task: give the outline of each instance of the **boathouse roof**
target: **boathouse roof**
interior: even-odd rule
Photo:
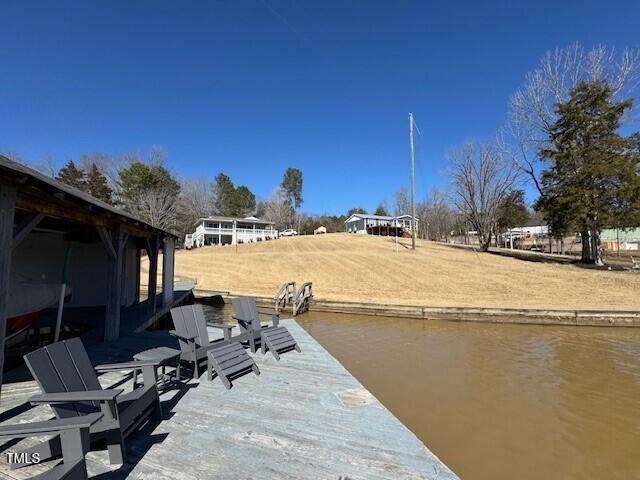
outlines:
[[[177,237],[171,232],[158,228],[124,211],[95,198],[80,190],[26,166],[0,155],[0,178],[14,184],[20,193],[17,199],[16,207],[27,210],[37,211],[51,217],[70,219],[80,223],[109,227],[115,224],[121,224],[124,230],[137,236],[146,237],[157,235]]]

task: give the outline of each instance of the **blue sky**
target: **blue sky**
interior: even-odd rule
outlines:
[[[417,144],[417,193],[420,198],[432,185],[446,186],[444,153],[464,141],[489,137],[504,120],[508,98],[546,50],[578,41],[588,48],[599,43],[619,47],[640,47],[640,2],[537,1],[527,2],[326,1],[254,0],[195,2],[124,1],[31,2],[1,0],[0,5],[0,151],[15,151],[35,164],[50,156],[60,163],[84,153],[146,151],[153,145],[162,145],[169,153],[169,168],[181,177],[214,177],[220,170],[264,199],[276,187],[288,165],[304,171],[304,211],[342,213],[354,205],[371,209],[408,181],[407,112],[413,111],[422,134]]]

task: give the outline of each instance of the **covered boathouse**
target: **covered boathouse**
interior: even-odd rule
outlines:
[[[94,342],[113,342],[122,335],[145,329],[191,292],[188,285],[174,292],[174,254],[176,238],[172,233],[154,227],[85,193],[0,155],[0,349],[5,355],[0,355],[0,385],[8,346],[25,341],[23,337],[37,325],[39,315],[55,317],[64,282],[66,301],[64,305],[63,325],[79,321],[85,324],[81,331],[91,330]],[[144,254],[149,258],[147,298],[140,298],[141,258]],[[158,263],[161,252],[162,266],[161,292],[157,292]]]

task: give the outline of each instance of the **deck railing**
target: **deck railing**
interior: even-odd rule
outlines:
[[[305,282],[295,293],[292,301],[293,313],[294,316],[305,311],[309,310],[310,303],[313,297],[312,288],[312,282]]]
[[[275,303],[275,307],[276,313],[284,309],[288,304],[292,303],[295,292],[295,282],[291,281],[283,284],[276,294],[274,299]]]
[[[269,229],[237,228],[235,231],[236,235],[247,236],[277,236],[277,230]],[[233,235],[235,229],[231,228],[205,227],[199,225],[196,229],[194,236],[198,236],[198,234],[210,234]]]

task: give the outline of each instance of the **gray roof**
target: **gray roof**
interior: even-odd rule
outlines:
[[[274,225],[274,222],[269,221],[260,219],[253,217],[239,218],[241,217],[216,216],[210,216],[208,217],[202,217],[197,220],[196,225],[200,224],[204,220],[224,222],[234,222],[232,221],[250,223],[268,225]]]
[[[166,235],[175,236],[173,233],[156,227],[122,210],[97,199],[86,193],[62,182],[26,166],[9,159],[0,154],[0,172],[2,176],[11,174],[27,178],[19,183],[24,186],[32,185],[56,193],[64,193],[67,198],[74,199],[91,206],[95,212],[103,211],[114,214],[121,218],[154,230],[161,232]]]
[[[354,213],[348,217],[345,221],[345,223],[349,221],[353,216],[363,219],[372,219],[387,220],[391,220],[409,217],[412,215],[407,214],[396,216],[383,216],[370,214],[366,214]],[[417,221],[417,216],[416,219]]]

